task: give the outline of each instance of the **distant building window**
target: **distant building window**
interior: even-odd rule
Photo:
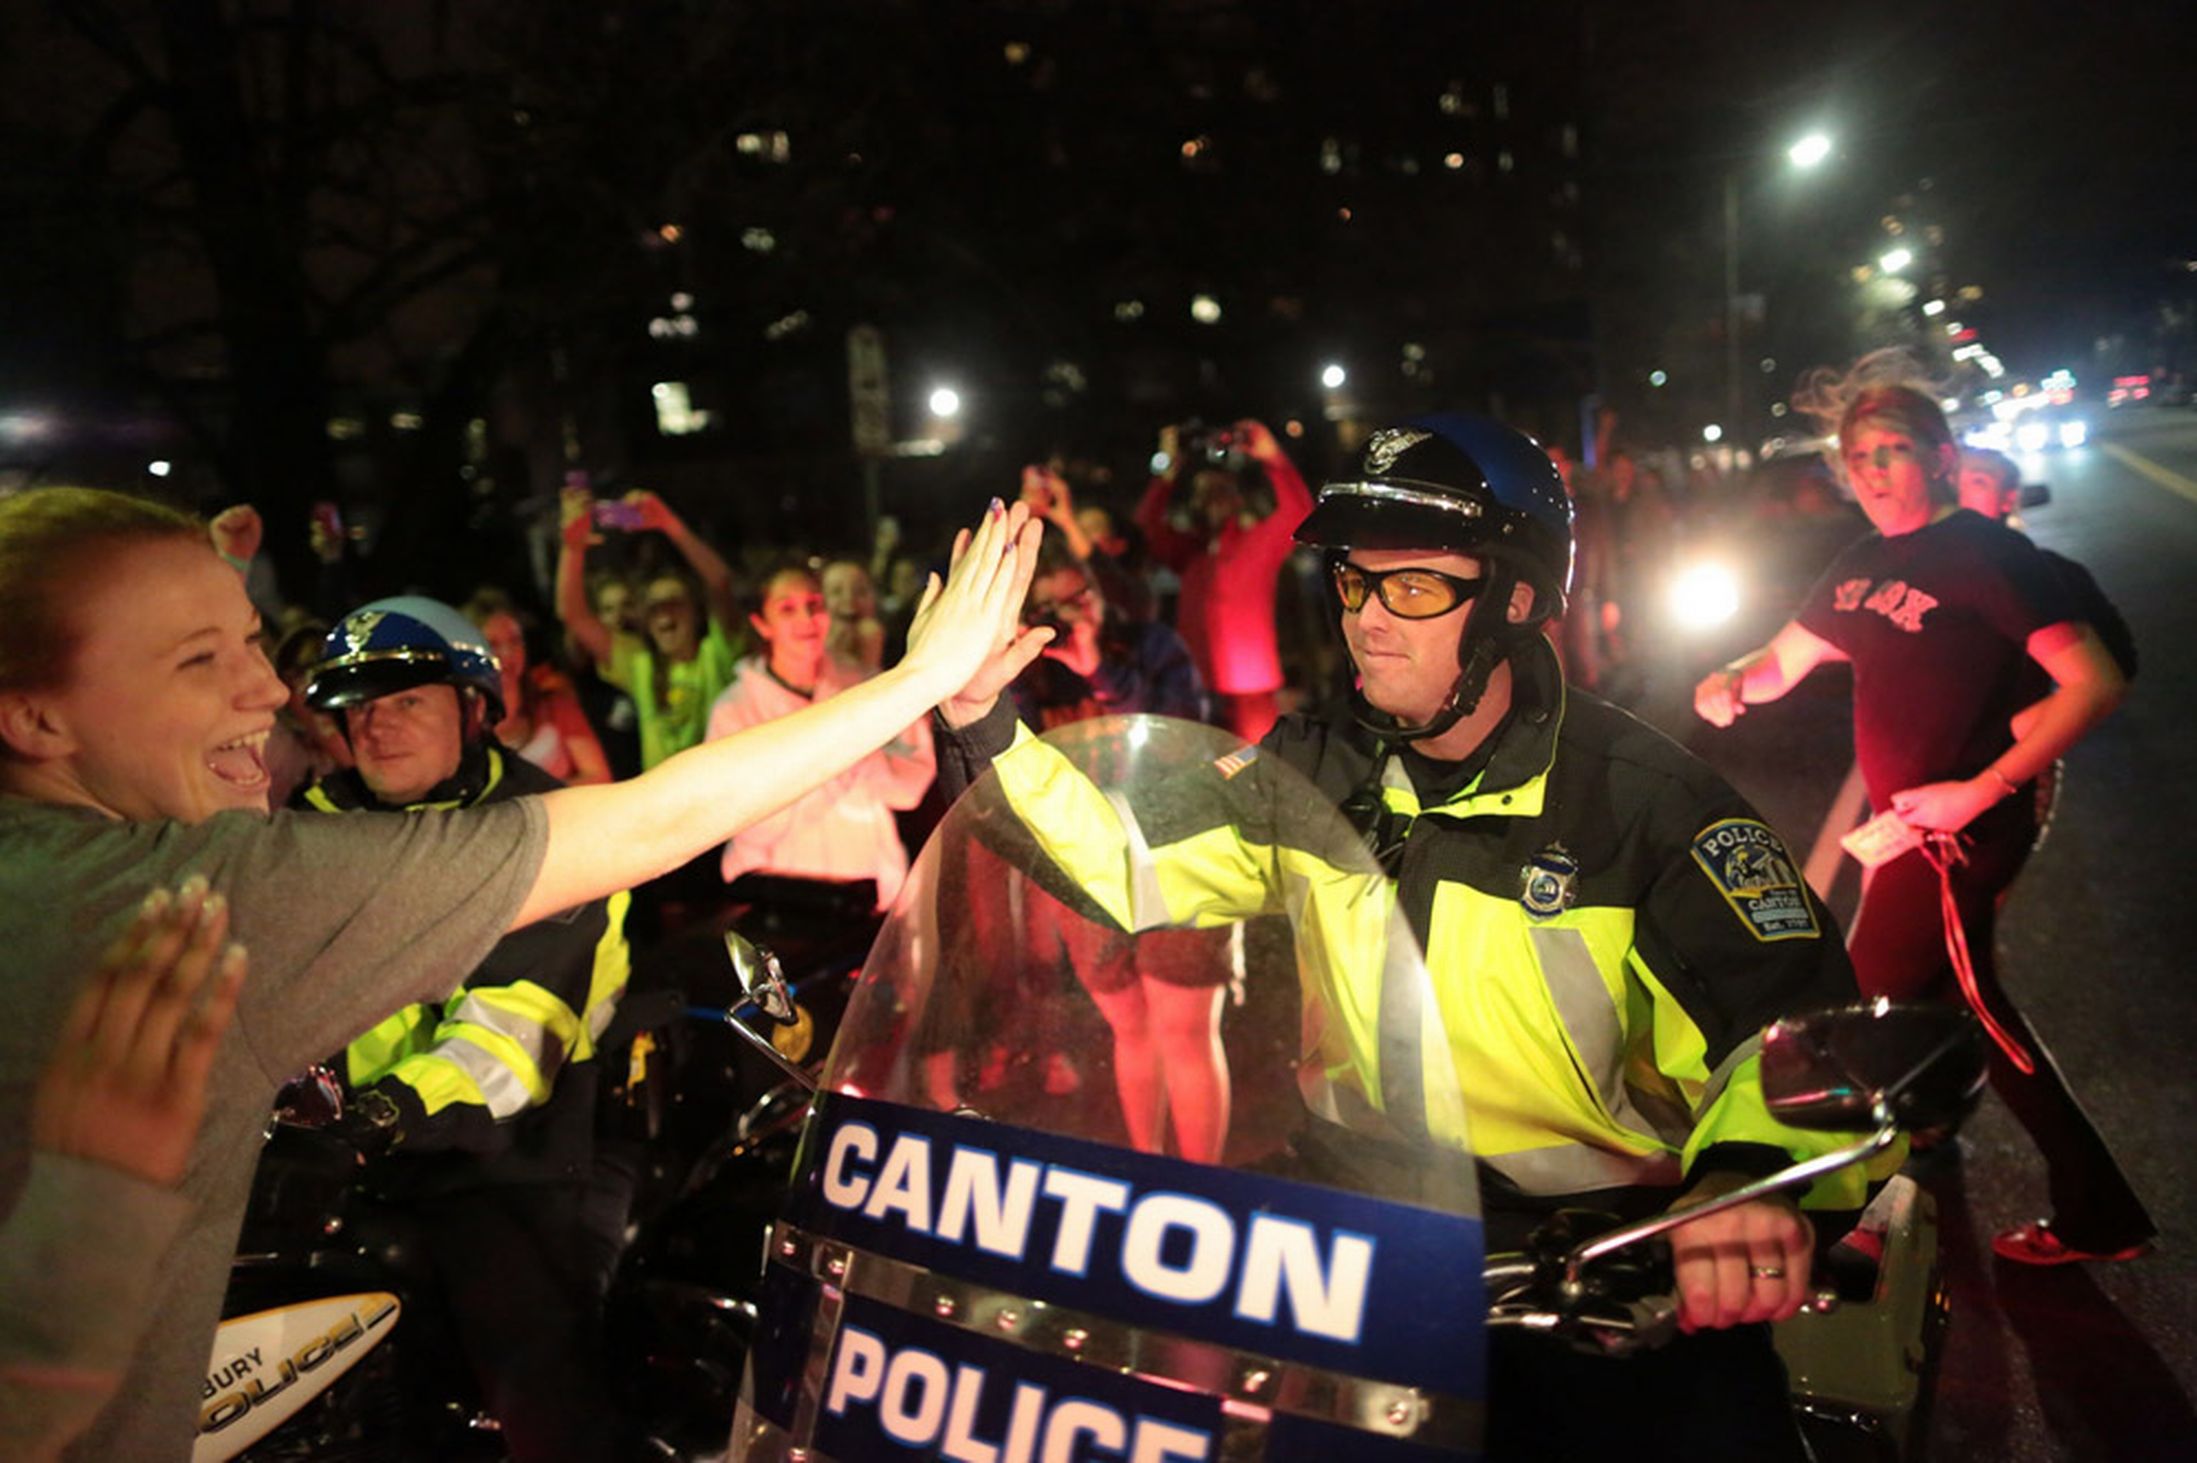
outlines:
[[[768,229],[760,227],[749,227],[742,232],[741,241],[743,247],[759,254],[768,254],[774,250],[776,243],[775,237]]]
[[[1560,130],[1560,145],[1563,155],[1567,158],[1577,159],[1579,152],[1579,132],[1575,125],[1567,123]]]
[[[784,130],[743,132],[736,136],[736,149],[741,155],[752,157],[775,164],[786,164],[790,159],[790,136]]]
[[[1493,87],[1492,98],[1492,109],[1494,117],[1498,120],[1509,120],[1509,97],[1507,85],[1497,84]]]
[[[1320,150],[1319,165],[1322,172],[1330,175],[1339,174],[1343,166],[1343,151],[1339,139],[1332,137],[1323,139]]]
[[[688,383],[680,381],[656,382],[650,390],[659,433],[666,437],[691,435],[705,430],[712,425],[713,413],[693,408]]]
[[[1499,171],[1508,174],[1515,170],[1515,161],[1513,153],[1508,149],[1501,149],[1497,155],[1497,164]]]

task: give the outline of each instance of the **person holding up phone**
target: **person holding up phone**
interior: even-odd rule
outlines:
[[[1225,723],[1248,741],[1257,741],[1273,726],[1278,714],[1277,694],[1283,683],[1274,606],[1281,570],[1293,547],[1292,535],[1314,508],[1311,493],[1269,429],[1260,422],[1244,419],[1229,429],[1229,441],[1240,446],[1245,463],[1261,470],[1273,491],[1275,507],[1262,518],[1252,512],[1241,473],[1208,455],[1187,464],[1179,428],[1163,430],[1160,455],[1166,459],[1137,507],[1136,518],[1155,559],[1182,577],[1176,627],[1190,647],[1203,680],[1222,705]],[[1189,479],[1191,522],[1180,526],[1170,516],[1180,476]]]
[[[556,611],[568,632],[593,660],[604,680],[631,695],[639,715],[643,770],[705,739],[710,706],[730,683],[742,651],[731,571],[727,563],[654,493],[638,490],[618,500],[596,500],[583,482],[568,480],[562,499],[562,542],[556,577]],[[669,570],[655,575],[643,586],[641,636],[616,633],[595,614],[586,590],[586,554],[600,531],[661,533],[679,553],[692,576]]]

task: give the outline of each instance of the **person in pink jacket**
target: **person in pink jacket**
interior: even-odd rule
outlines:
[[[1239,477],[1221,464],[1204,460],[1185,464],[1179,428],[1166,428],[1160,437],[1167,470],[1154,478],[1137,508],[1136,520],[1155,558],[1181,579],[1176,628],[1190,647],[1201,675],[1223,709],[1225,723],[1249,742],[1262,737],[1278,716],[1276,693],[1283,683],[1276,633],[1275,598],[1280,572],[1293,547],[1293,533],[1313,508],[1312,495],[1270,431],[1258,421],[1244,420],[1231,429],[1233,441],[1264,472],[1274,491],[1275,509],[1263,518],[1252,516]],[[1169,506],[1187,472],[1193,526],[1184,529],[1170,519]]]
[[[919,719],[881,748],[804,797],[745,828],[725,844],[720,868],[727,883],[752,870],[828,879],[875,879],[879,908],[889,908],[910,867],[892,812],[916,807],[935,776],[935,760],[928,719]],[[793,566],[776,571],[765,583],[760,610],[749,618],[766,654],[744,658],[710,712],[707,737],[713,741],[824,701],[869,676],[865,667],[829,653],[831,618],[819,579],[805,566]]]

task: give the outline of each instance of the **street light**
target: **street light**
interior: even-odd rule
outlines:
[[[950,419],[958,415],[962,404],[961,399],[957,391],[950,387],[942,386],[933,390],[928,399],[929,410],[933,416],[942,419]]]
[[[1806,170],[1816,167],[1828,158],[1833,148],[1833,142],[1829,136],[1821,132],[1813,132],[1796,141],[1788,150],[1788,158],[1795,167]]]
[[[1905,248],[1895,248],[1880,257],[1879,265],[1886,274],[1898,274],[1905,270],[1913,261],[1913,253]]]
[[[1341,364],[1331,363],[1323,368],[1320,377],[1321,385],[1330,390],[1340,389],[1347,382],[1347,371]]]

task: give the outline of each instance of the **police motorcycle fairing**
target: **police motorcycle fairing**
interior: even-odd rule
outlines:
[[[731,1441],[735,1459],[938,1458],[995,1463],[1112,1456],[1161,1463],[1227,1458],[1411,1460],[1475,1456],[1481,1431],[1484,1354],[1481,1229],[1468,1164],[1408,1193],[1347,1184],[1311,1163],[1297,1137],[1308,1121],[1394,1143],[1376,1077],[1348,1057],[1344,1033],[1367,1020],[1330,973],[1342,953],[1374,951],[1392,980],[1426,985],[1426,971],[1383,874],[1343,819],[1294,771],[1262,763],[1257,793],[1286,839],[1233,842],[1210,887],[1164,887],[1156,870],[1135,867],[1112,916],[1087,893],[1108,875],[1081,867],[1072,886],[989,775],[962,797],[925,848],[857,983],[823,1074],[784,1210],[767,1243],[758,1322]],[[1257,754],[1209,728],[1154,718],[1119,718],[1062,728],[1047,739],[1077,769],[1087,811],[1115,819],[1131,852],[1187,772],[1241,777]],[[1176,1045],[1156,1072],[1135,1050],[1164,1010],[1209,1012],[1203,1058]],[[1458,1094],[1436,1082],[1425,1099],[1445,1129],[1464,1130]],[[1219,1161],[1194,1162],[1165,1150],[1212,1143]],[[1149,1126],[1128,1105],[1165,1114]]]

